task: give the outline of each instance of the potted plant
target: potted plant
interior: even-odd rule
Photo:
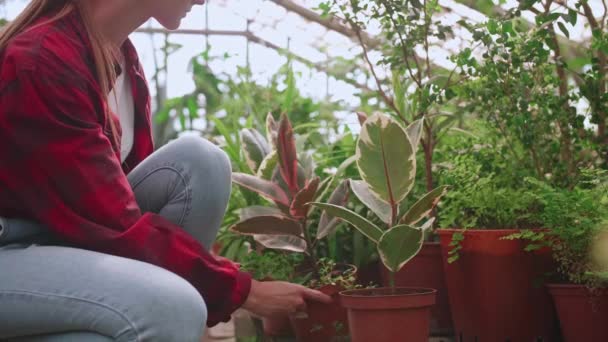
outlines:
[[[354,285],[354,282],[346,281],[354,277],[355,267],[351,265],[345,266],[323,261],[316,253],[316,243],[335,231],[339,220],[330,218],[326,213],[322,213],[319,220],[312,220],[312,209],[306,204],[312,201],[324,198],[332,179],[328,178],[321,182],[320,178],[315,176],[312,158],[306,154],[298,155],[292,126],[287,116],[283,114],[278,124],[270,114],[267,120],[267,141],[256,130],[247,130],[242,133],[243,148],[248,162],[258,174],[233,173],[233,182],[247,190],[255,192],[272,202],[275,206],[257,206],[242,208],[239,221],[231,227],[231,231],[241,234],[253,236],[255,242],[265,248],[281,250],[304,255],[303,261],[295,267],[293,276],[302,279],[306,274],[308,279],[300,281],[330,295],[337,295],[337,291]],[[292,322],[312,327],[309,329],[296,329],[296,333],[307,333],[312,335],[315,341],[329,341],[341,332],[339,328],[346,326],[346,313],[337,303],[316,305],[309,302],[308,316],[292,317]],[[329,196],[329,202],[344,205],[348,198],[348,181],[342,181]],[[272,323],[268,318],[265,322],[267,334],[274,333],[267,327]],[[289,317],[282,317],[284,323]]]
[[[608,218],[608,183],[596,182],[599,178],[595,175],[591,184],[586,181],[570,190],[558,189],[539,182],[533,182],[537,187],[537,193],[543,207],[543,219],[550,230],[545,235],[529,232],[523,232],[514,237],[530,241],[532,247],[549,245],[557,264],[557,276],[554,282],[547,285],[552,296],[559,318],[561,329],[565,342],[590,341],[608,341],[608,279],[605,274],[608,269],[606,261]]]
[[[437,290],[436,304],[431,309],[430,331],[432,336],[451,336],[453,332],[452,318],[449,305],[448,294],[443,267],[441,247],[436,231],[432,225],[425,235],[425,240],[419,253],[394,275],[395,286],[432,288]],[[429,193],[415,205],[424,206],[427,211],[426,216],[432,213],[442,196],[446,194],[447,186],[440,186]],[[407,129],[409,136],[423,136],[424,118],[411,124]],[[390,270],[379,261],[378,266],[383,286],[390,286]],[[351,182],[353,193],[362,201],[363,196],[360,184]],[[367,119],[367,114],[360,112],[359,117],[362,125]],[[380,213],[379,217],[384,223],[389,224],[387,215]],[[410,224],[418,224],[416,220],[412,220]],[[417,220],[422,220],[425,216],[419,216]],[[411,212],[417,212],[416,208]]]
[[[462,148],[462,154],[453,158],[449,167],[444,170],[441,176],[442,182],[452,187],[442,202],[439,212],[439,226],[450,229],[439,229],[444,267],[456,336],[465,340],[498,341],[509,339],[516,341],[525,341],[540,338],[549,341],[555,340],[557,330],[555,314],[548,291],[543,286],[544,276],[555,269],[549,248],[526,250],[528,242],[504,238],[524,231],[546,227],[540,216],[542,211],[535,189],[525,180],[528,175],[503,156],[500,146],[492,143],[492,136],[482,136],[467,142],[468,147]],[[544,230],[537,230],[540,235]]]
[[[436,290],[425,288],[403,288],[394,286],[394,275],[418,253],[422,247],[425,233],[435,220],[431,219],[418,228],[412,225],[428,217],[437,200],[444,193],[444,189],[432,191],[407,210],[401,210],[406,214],[400,214],[400,206],[412,188],[415,180],[416,168],[415,152],[419,135],[411,135],[394,120],[387,115],[375,114],[364,122],[357,145],[356,156],[358,169],[362,180],[350,180],[351,187],[364,204],[386,222],[386,228],[382,229],[372,222],[343,206],[327,203],[312,203],[328,213],[349,223],[377,245],[377,249],[383,263],[391,272],[391,287],[372,289],[358,289],[340,292],[342,305],[348,309],[350,333],[352,341],[394,341],[395,337],[406,333],[410,342],[428,341],[429,329],[430,309],[435,302]]]

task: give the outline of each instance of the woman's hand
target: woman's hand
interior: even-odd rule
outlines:
[[[306,300],[319,301],[317,302],[328,303],[332,302],[332,298],[318,291],[307,288],[303,286],[286,282],[276,281],[261,282],[252,280],[251,290],[249,295],[242,307],[254,314],[263,317],[268,317],[287,314],[293,314],[306,311]]]

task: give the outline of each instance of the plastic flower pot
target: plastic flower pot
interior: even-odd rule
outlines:
[[[543,283],[543,276],[554,269],[550,251],[546,249],[533,252],[525,252],[526,241],[500,239],[520,230],[450,230],[438,230],[440,236],[445,273],[456,337],[458,341],[557,341],[557,322],[550,295]],[[451,248],[452,235],[460,231],[465,237],[461,244],[458,260],[448,264],[448,253]]]
[[[560,284],[549,284],[548,287],[556,307],[559,318],[561,329],[565,342],[608,341],[608,289],[596,289],[592,291],[582,285]]]
[[[290,320],[288,315],[280,315],[282,316],[268,317],[262,318],[264,334],[267,336],[294,336],[294,332],[291,325]]]
[[[290,316],[292,325],[297,341],[304,342],[327,342],[336,341],[337,338],[347,338],[348,334],[348,323],[346,310],[340,305],[339,298],[339,293],[343,288],[333,285],[328,285],[318,289],[324,293],[333,297],[334,303],[326,304],[311,301],[307,302],[307,312],[302,314],[297,314]]]
[[[446,284],[441,253],[441,244],[429,242],[424,244],[420,252],[398,272],[395,275],[395,286],[402,287],[414,287],[431,288],[437,290],[436,304],[431,309],[430,330],[430,334],[434,336],[449,336],[453,335],[453,327]],[[389,271],[384,265],[380,264],[382,275],[382,281],[384,286],[389,286]]]
[[[395,342],[399,341],[416,342],[428,342],[431,307],[435,304],[436,296],[436,290],[423,288],[406,288],[399,287],[395,288],[364,289],[344,291],[340,293],[341,304],[347,309],[350,335],[352,342]]]

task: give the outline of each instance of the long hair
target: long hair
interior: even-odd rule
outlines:
[[[5,26],[0,33],[0,51],[4,50],[15,36],[31,28],[34,23],[38,21],[41,17],[51,15],[48,22],[56,21],[77,10],[82,19],[91,43],[93,59],[100,88],[105,97],[104,109],[106,121],[110,124],[113,142],[117,143],[117,130],[111,117],[111,113],[107,104],[107,97],[111,90],[116,79],[116,74],[114,66],[116,51],[111,45],[107,43],[99,32],[93,28],[92,20],[89,13],[86,9],[83,0],[31,0],[27,6],[17,17],[17,18]]]

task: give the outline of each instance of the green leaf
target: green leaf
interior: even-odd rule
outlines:
[[[344,173],[348,167],[349,167],[354,163],[356,162],[357,158],[356,156],[351,156],[342,162],[339,166],[334,176],[336,177]]]
[[[293,252],[297,252],[301,253],[305,252],[307,248],[307,244],[305,240],[299,237],[282,235],[254,235],[254,240],[262,245],[267,248],[283,250]]]
[[[282,106],[282,112],[290,112],[292,108],[295,99],[297,95],[297,89],[295,83],[295,75],[290,65],[288,68],[286,78],[286,88],[284,94]]]
[[[357,163],[361,177],[368,184],[371,191],[379,198],[394,207],[403,200],[413,187],[416,173],[416,160],[414,150],[405,130],[393,119],[385,115],[376,114],[367,120],[361,131],[356,149]]]
[[[300,223],[281,215],[269,215],[267,216],[256,216],[239,222],[230,228],[231,231],[245,235],[257,235],[261,234],[266,235],[289,235],[297,237],[301,237],[303,232]]]
[[[314,200],[315,195],[317,191],[321,179],[317,177],[312,180],[302,189],[296,194],[291,204],[290,209],[290,214],[297,218],[301,218],[306,217],[309,207],[308,203]]]
[[[279,203],[286,206],[289,206],[289,200],[286,193],[277,185],[273,183],[255,176],[250,175],[242,173],[233,173],[232,178],[233,182],[243,187],[253,191],[268,199]]]
[[[270,180],[278,164],[278,153],[274,150],[267,155],[261,163],[257,171],[257,176],[261,178],[266,180]]]
[[[568,38],[570,37],[569,31],[567,29],[564,24],[560,21],[561,22],[557,22],[558,27],[564,35]]]
[[[351,180],[350,184],[353,192],[362,203],[366,206],[373,212],[384,222],[388,224],[391,222],[391,218],[392,212],[390,205],[385,202],[381,200],[375,195],[370,191],[368,184],[363,181],[359,180]]]
[[[576,11],[572,9],[569,9],[568,12],[568,20],[570,24],[574,26],[577,22],[578,15]]]
[[[401,224],[414,225],[424,218],[428,216],[437,205],[442,197],[447,193],[448,186],[441,186],[428,193],[415,203],[401,219],[399,222]]]
[[[424,118],[415,121],[408,126],[407,129],[407,134],[410,139],[414,152],[415,153],[418,149],[419,143],[422,136],[423,129],[424,125]]]
[[[333,233],[340,222],[339,219],[333,216],[326,211],[323,211],[320,218],[319,225],[317,231],[316,238],[321,239]],[[347,179],[341,182],[333,191],[329,198],[328,203],[339,206],[344,206],[347,204],[349,196],[349,187],[350,181]]]
[[[286,115],[283,113],[279,126],[277,145],[280,172],[288,187],[292,195],[294,195],[299,191],[298,178],[298,161],[296,148],[291,123]]]
[[[424,235],[422,230],[405,225],[398,225],[385,232],[382,236],[378,244],[378,251],[381,259],[384,264],[390,271],[395,272],[399,271],[406,263],[419,253],[423,245]]]
[[[327,213],[339,218],[351,224],[352,225],[363,234],[373,241],[377,243],[382,235],[382,230],[371,222],[364,218],[358,214],[346,208],[339,206],[331,204],[323,203],[315,203],[310,204],[320,208],[326,211]]]
[[[268,144],[264,138],[257,130],[247,128],[240,131],[241,140],[241,146],[243,150],[246,160],[247,164],[253,172],[256,172],[266,156],[271,152],[270,148]]]

